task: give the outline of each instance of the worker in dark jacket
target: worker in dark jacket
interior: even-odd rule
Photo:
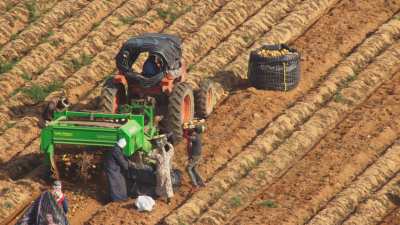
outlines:
[[[127,190],[126,181],[123,172],[128,171],[129,163],[127,159],[123,156],[122,149],[126,146],[127,142],[123,137],[117,143],[115,147],[110,151],[106,152],[106,157],[104,163],[105,172],[107,177],[109,187],[110,197],[111,201],[119,201],[127,199]]]
[[[189,161],[187,168],[188,173],[191,179],[194,186],[197,187],[201,186],[205,186],[203,180],[197,171],[196,167],[199,163],[201,158],[202,146],[201,140],[200,133],[202,133],[204,129],[204,126],[200,125],[198,125],[193,129],[188,130],[185,136],[188,142],[187,149],[188,153]]]

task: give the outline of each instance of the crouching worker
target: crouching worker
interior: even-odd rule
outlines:
[[[54,113],[55,112],[59,112],[69,108],[70,105],[68,99],[65,97],[59,97],[61,98],[51,100],[46,106],[42,114],[42,118],[41,126],[43,127],[49,122],[53,119]]]
[[[55,181],[51,189],[42,193],[33,203],[26,211],[16,224],[20,225],[43,224],[69,225],[66,215],[68,212],[68,207],[67,200],[62,190],[60,181]]]
[[[123,173],[128,171],[129,164],[127,159],[124,156],[122,151],[124,147],[125,147],[127,143],[125,139],[122,137],[111,151],[107,151],[104,163],[104,167],[107,178],[109,188],[110,198],[111,201],[120,201],[125,200],[128,198],[127,194],[127,190],[126,181]]]
[[[55,199],[58,206],[63,209],[64,213],[67,214],[68,212],[68,202],[66,197],[62,191],[62,188],[61,181],[56,180],[53,184],[51,193],[54,198]]]
[[[170,204],[171,199],[174,195],[173,189],[173,185],[171,175],[172,164],[172,160],[174,153],[174,148],[171,144],[167,142],[167,138],[164,134],[157,142],[157,148],[148,156],[156,161],[156,194],[162,198],[166,198],[168,204]]]

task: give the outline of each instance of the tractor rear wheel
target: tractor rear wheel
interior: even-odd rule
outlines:
[[[114,84],[110,79],[104,86],[101,94],[100,105],[99,107],[102,112],[107,113],[118,113],[118,107],[121,105],[125,104],[126,100],[126,98],[124,90],[122,85]]]
[[[169,96],[168,111],[166,121],[165,121],[168,132],[173,132],[173,142],[177,143],[182,139],[183,133],[183,129],[182,127],[183,123],[193,120],[194,116],[194,99],[192,87],[187,83],[184,82],[176,84],[174,88],[171,95]]]
[[[199,89],[196,93],[196,113],[198,117],[202,118],[206,118],[211,114],[216,103],[216,95],[215,84],[210,80],[204,80],[199,84]]]

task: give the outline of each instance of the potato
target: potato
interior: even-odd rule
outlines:
[[[263,57],[278,57],[283,56],[289,54],[293,54],[288,50],[287,49],[275,50],[262,49],[258,51],[257,54]]]

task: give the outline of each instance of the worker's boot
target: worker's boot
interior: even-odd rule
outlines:
[[[204,182],[202,180],[198,180],[198,183],[200,187],[205,187],[206,186]]]
[[[194,168],[189,162],[189,165],[187,167],[187,171],[192,182],[193,186],[197,187],[200,185],[197,182],[196,176],[193,171],[193,167]]]
[[[201,187],[205,187],[205,183],[204,183],[202,178],[201,177],[198,173],[196,168],[194,166],[193,171],[193,172],[196,178],[196,183]]]

